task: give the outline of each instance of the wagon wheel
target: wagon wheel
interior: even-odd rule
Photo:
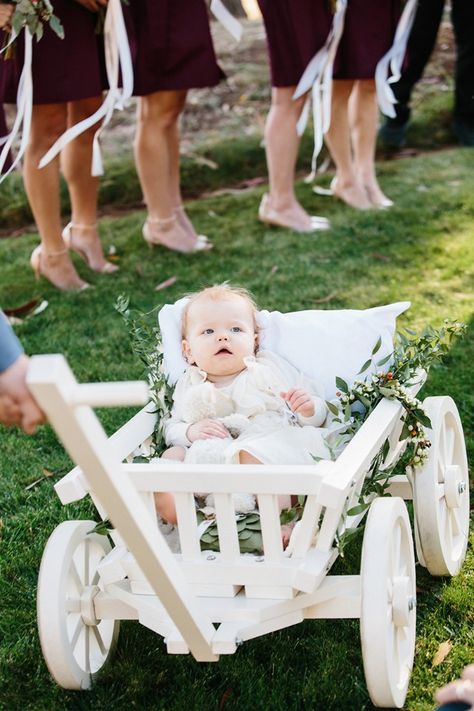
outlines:
[[[423,405],[431,420],[432,428],[426,431],[431,443],[426,463],[413,473],[413,487],[415,518],[417,529],[417,551],[419,559],[432,575],[457,575],[461,566],[466,552],[469,524],[469,487],[467,457],[461,421],[455,403],[449,396],[425,398]]]
[[[39,635],[44,658],[51,674],[60,686],[70,689],[86,689],[90,687],[92,680],[109,658],[118,637],[119,622],[114,620],[97,620],[94,611],[94,596],[102,590],[97,567],[99,563],[111,549],[108,539],[104,536],[87,533],[96,526],[94,521],[67,521],[60,524],[52,533],[45,547],[39,573],[37,601]]]
[[[370,507],[363,541],[361,567],[361,613],[360,624],[363,664],[368,691],[373,704],[378,707],[401,708],[404,703],[414,658],[416,614],[416,595],[415,564],[411,529],[407,510],[402,498],[377,498]]]

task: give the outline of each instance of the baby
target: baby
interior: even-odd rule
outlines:
[[[165,426],[166,443],[172,446],[161,456],[172,460],[199,463],[219,462],[248,464],[267,463],[309,464],[314,462],[312,455],[327,458],[328,454],[320,427],[326,419],[327,408],[313,384],[287,362],[275,354],[258,349],[258,332],[255,303],[245,290],[224,284],[205,289],[191,296],[184,309],[182,320],[182,348],[188,367],[176,384],[172,413]],[[171,523],[177,523],[173,494],[164,492],[155,494],[156,507],[162,518]],[[290,496],[279,498],[280,508],[291,506]],[[284,544],[290,535],[283,533]]]

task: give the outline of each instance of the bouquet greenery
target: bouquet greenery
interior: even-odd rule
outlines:
[[[64,38],[64,30],[59,18],[53,13],[53,6],[49,0],[0,0],[0,4],[12,4],[15,6],[11,21],[11,26],[6,31],[4,47],[7,47],[5,54],[5,60],[12,56],[15,41],[11,42],[11,34],[14,33],[14,37],[18,36],[22,29],[26,27],[37,40],[41,39],[44,33],[44,26],[47,22],[55,34],[62,39]]]

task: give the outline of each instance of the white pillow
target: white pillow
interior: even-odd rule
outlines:
[[[364,310],[310,310],[287,313],[260,311],[257,318],[260,328],[260,348],[274,352],[286,359],[323,389],[327,399],[332,399],[337,391],[335,379],[338,375],[351,384],[364,364],[370,357],[377,340],[381,337],[381,346],[375,357],[375,361],[380,361],[392,352],[396,317],[410,307],[410,302],[401,302]],[[165,305],[158,313],[164,351],[164,367],[171,383],[175,383],[187,366],[181,352],[181,313],[187,299],[183,298],[172,305]],[[377,367],[364,371],[363,378]]]

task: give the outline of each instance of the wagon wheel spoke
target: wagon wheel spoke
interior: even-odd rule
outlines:
[[[102,655],[105,656],[107,652],[103,639],[99,630],[98,626],[95,625],[91,627],[91,629],[94,637],[96,641]]]
[[[445,463],[448,465],[452,463],[454,458],[454,454],[455,438],[456,438],[455,431],[453,427],[445,427],[445,455],[446,453]]]
[[[400,564],[401,542],[401,538],[402,534],[401,527],[397,525],[394,532],[393,541],[391,549],[392,553],[392,575],[397,577],[398,573]]]
[[[451,551],[453,547],[453,537],[452,522],[450,514],[448,510],[446,509],[444,517],[444,526],[446,546],[446,551]]]
[[[88,672],[90,672],[90,641],[91,627],[87,626],[85,627],[84,642],[84,669]]]
[[[451,526],[452,532],[455,537],[463,533],[462,527],[459,516],[459,509],[455,508],[450,510]]]
[[[90,584],[89,581],[89,568],[90,546],[90,541],[87,537],[84,541],[83,549],[84,579],[84,583],[86,586]]]
[[[99,581],[100,577],[99,571],[97,570],[96,570],[93,576],[91,581],[91,585],[97,585]]]
[[[70,636],[70,641],[71,649],[74,651],[78,641],[81,632],[84,627],[83,621],[81,616],[82,615],[78,614],[75,626],[71,638]]]
[[[437,483],[435,487],[435,495],[437,500],[438,500],[442,499],[445,494],[445,487],[443,483]]]
[[[69,578],[76,590],[79,596],[80,595],[84,586],[79,574],[75,561],[72,558],[69,573]]]

